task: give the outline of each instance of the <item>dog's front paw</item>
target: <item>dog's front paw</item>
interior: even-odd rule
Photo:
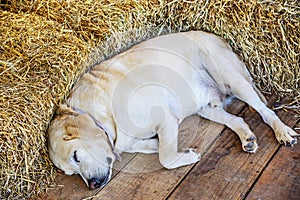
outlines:
[[[283,125],[275,131],[275,135],[278,142],[285,145],[286,146],[292,146],[297,143],[297,139],[292,137],[299,137],[300,135],[300,134],[298,134],[291,128],[285,125]]]
[[[175,155],[171,155],[167,158],[165,159],[161,159],[161,162],[165,168],[169,169],[173,169],[179,167],[195,163],[199,161],[201,157],[200,154],[199,154],[195,152],[191,149],[184,149],[184,152],[180,153],[176,153]]]
[[[188,149],[183,149],[183,150],[186,155],[187,153],[190,158],[190,162],[193,163],[197,162],[201,159],[201,155],[197,153],[191,148],[186,148]]]

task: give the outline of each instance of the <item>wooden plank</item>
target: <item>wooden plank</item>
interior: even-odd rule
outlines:
[[[107,186],[102,189],[98,194],[90,198],[97,199],[144,199],[142,200],[151,199],[165,199],[187,173],[189,172],[193,165],[187,166],[172,170],[163,169],[158,160],[158,155],[156,154],[149,155],[139,154],[113,179],[109,182]],[[185,121],[180,128],[180,148],[187,147],[196,148],[197,152],[204,153],[219,136],[224,128],[224,126],[204,119],[200,119],[198,116],[194,116]],[[235,101],[235,104],[230,107],[231,112],[238,114],[243,108],[245,103]]]
[[[246,199],[248,200],[267,199],[279,199],[300,200],[300,145],[298,144],[291,148],[281,147],[278,152],[264,171],[261,176],[255,184],[252,190],[249,194]]]
[[[35,199],[51,200],[55,199],[58,200],[79,199],[83,199],[94,195],[102,189],[89,190],[84,182],[79,175],[66,176],[63,172],[60,172],[56,178],[56,186],[53,186],[55,187],[49,189],[46,193],[34,198]],[[122,157],[123,161],[121,162],[116,161],[114,167],[112,178],[118,174],[120,170],[121,170],[132,160],[135,155],[133,154],[122,154]]]
[[[220,133],[224,126],[202,119],[197,116],[188,119],[181,125],[180,130],[180,136],[181,140],[179,148],[190,147],[197,149],[201,152],[205,152],[216,138]],[[49,189],[46,193],[34,198],[39,199],[82,199],[91,197],[96,195],[100,190],[89,190],[81,179],[79,175],[68,176],[63,174],[64,173],[59,173],[56,179],[57,186]],[[165,173],[169,174],[170,171],[162,169],[161,165],[159,164],[158,159],[156,154],[150,155],[139,155],[139,158],[128,167],[124,168],[137,154],[122,154],[123,162],[115,162],[112,179],[118,174],[121,169],[123,173],[130,173],[130,178],[134,175],[133,173],[143,172],[161,170]],[[235,100],[233,105],[228,108],[232,113],[236,114],[240,112],[244,106],[244,103]],[[211,137],[210,134],[214,135],[209,131],[214,128],[215,137]],[[195,136],[200,134],[202,135],[202,140],[198,138],[195,138]],[[180,171],[177,173],[181,174],[185,174],[189,168],[184,171],[185,172]],[[154,176],[160,176],[160,173],[154,173],[153,177]],[[200,142],[193,144],[194,140],[200,140]],[[148,165],[146,161],[150,161],[153,165]],[[175,182],[170,181],[173,185],[178,179],[177,177]],[[136,166],[141,166],[138,168],[134,167]],[[192,132],[194,135],[190,136]],[[169,190],[166,192],[170,192]]]
[[[243,199],[255,181],[266,165],[280,146],[276,140],[273,131],[266,125],[262,122],[260,116],[256,113],[251,112],[247,109],[242,115],[245,120],[250,126],[257,136],[260,147],[255,154],[242,153],[241,144],[238,138],[231,130],[227,129],[217,141],[205,156],[191,171],[178,187],[172,194],[169,199],[232,199]],[[291,126],[295,123],[295,120],[288,114],[281,111],[278,114],[282,120]]]

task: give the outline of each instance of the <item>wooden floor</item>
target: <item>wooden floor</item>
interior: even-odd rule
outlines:
[[[112,180],[102,189],[90,191],[78,175],[68,176],[61,174],[56,178],[59,186],[38,197],[40,199],[103,199],[124,200],[141,199],[145,200],[172,199],[204,199],[210,200],[214,199],[229,200],[239,199],[254,200],[285,200],[300,199],[300,143],[293,147],[285,147],[278,144],[271,129],[263,123],[260,117],[256,112],[250,111],[248,106],[234,99],[234,104],[228,107],[228,111],[244,118],[258,138],[259,148],[256,154],[249,154],[242,151],[240,142],[236,134],[222,125],[214,123],[196,116],[191,117],[184,121],[180,128],[180,148],[192,147],[203,156],[197,164],[172,170],[163,169],[159,163],[157,154],[148,155],[140,154],[122,154],[123,161],[115,163]],[[284,122],[293,127],[299,118],[292,113],[281,110],[277,113]],[[271,97],[269,101],[270,105],[274,104],[275,98]]]

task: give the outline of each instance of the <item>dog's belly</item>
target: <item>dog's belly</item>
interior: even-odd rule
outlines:
[[[148,66],[147,73],[136,72],[136,73],[127,74],[126,78],[117,85],[113,97],[113,106],[115,109],[114,115],[118,125],[124,130],[129,133],[134,133],[134,137],[147,138],[151,137],[158,127],[164,125],[167,115],[171,114],[177,118],[179,124],[185,118],[196,113],[202,107],[210,103],[211,101],[220,99],[219,92],[217,86],[204,69],[196,72],[192,69],[179,73],[171,70],[156,66],[154,67]],[[184,66],[186,70],[190,66]],[[162,75],[167,78],[161,77]]]
[[[83,108],[85,110],[94,112],[97,119],[104,123],[112,118],[120,129],[129,133],[134,133],[135,136],[144,138],[151,137],[158,125],[164,123],[164,115],[171,114],[177,118],[179,123],[185,118],[195,113],[202,107],[214,100],[219,100],[221,93],[217,84],[208,73],[203,65],[203,61],[199,54],[202,50],[196,42],[182,34],[165,37],[164,39],[148,41],[136,46],[131,49],[108,60],[102,62],[82,77],[81,82],[73,91],[71,97],[68,101],[71,106]]]

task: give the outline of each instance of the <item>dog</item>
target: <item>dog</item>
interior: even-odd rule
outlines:
[[[257,111],[266,123],[271,126],[278,141],[292,147],[297,141],[294,137],[299,135],[289,127],[284,124],[271,109],[267,108],[265,98],[255,86],[245,65],[232,50],[230,46],[217,36],[213,34],[200,31],[190,31],[165,35],[154,38],[134,46],[128,50],[96,65],[88,72],[84,74],[71,91],[65,103],[58,107],[56,114],[48,129],[50,157],[54,164],[68,175],[79,173],[90,189],[102,187],[107,184],[111,177],[114,160],[121,160],[120,153],[125,152],[158,153],[160,162],[167,170],[195,163],[200,160],[200,155],[191,149],[178,152],[178,125],[187,117],[193,114],[197,114],[208,119],[225,125],[237,133],[241,141],[243,150],[250,153],[255,153],[258,147],[257,138],[243,119],[228,113],[224,109],[224,105],[230,97],[235,97],[245,102]]]

